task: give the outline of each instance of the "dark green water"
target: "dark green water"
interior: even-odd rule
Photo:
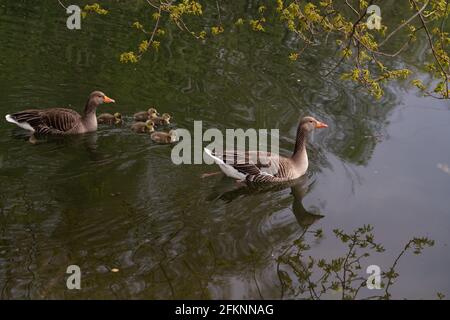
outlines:
[[[450,175],[437,167],[450,163],[450,110],[448,101],[420,97],[405,84],[390,85],[383,99],[376,101],[336,77],[321,77],[333,64],[334,51],[318,47],[313,49],[299,62],[291,63],[286,56],[298,45],[290,35],[236,31],[203,43],[169,29],[158,54],[148,54],[139,65],[123,65],[118,62],[119,53],[134,49],[141,37],[129,27],[137,18],[151,15],[145,2],[101,1],[112,12],[104,17],[92,16],[82,22],[82,31],[70,31],[65,27],[66,13],[55,1],[1,1],[0,5],[0,114],[31,108],[66,106],[81,110],[88,94],[97,88],[118,101],[115,106],[102,106],[106,112],[118,111],[128,116],[153,104],[161,111],[173,114],[175,127],[193,129],[193,120],[202,120],[205,128],[279,128],[281,153],[289,154],[293,148],[298,117],[309,114],[329,124],[329,128],[316,134],[309,147],[310,165],[308,180],[298,187],[307,189],[304,196],[294,196],[290,188],[261,193],[244,190],[226,193],[235,187],[234,180],[216,177],[201,180],[200,175],[217,169],[206,165],[173,165],[170,159],[170,147],[152,144],[148,136],[132,134],[126,126],[117,128],[100,127],[97,133],[34,145],[28,144],[26,134],[2,120],[0,124],[0,295],[1,299],[104,298],[280,298],[280,284],[276,270],[276,258],[312,221],[303,210],[318,212],[325,216],[309,227],[313,230],[322,228],[326,237],[313,243],[309,255],[328,258],[344,254],[345,246],[334,238],[331,230],[338,228],[348,231],[365,224],[374,225],[376,237],[388,251],[365,260],[363,268],[372,263],[387,269],[406,242],[414,236],[427,236],[437,243],[419,256],[405,254],[398,266],[399,277],[392,289],[393,298],[435,298],[438,291],[450,295],[450,233]],[[423,38],[400,62],[417,71],[424,62]],[[66,267],[74,263],[82,269],[82,290],[66,289]],[[243,15],[252,13],[247,4],[239,9]],[[234,14],[225,8],[225,16],[232,19]],[[373,294],[364,288],[363,295]]]

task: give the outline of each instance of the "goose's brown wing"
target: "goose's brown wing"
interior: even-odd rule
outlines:
[[[221,154],[215,154],[216,156],[220,156],[224,163],[228,164],[240,172],[246,175],[252,175],[265,174],[270,175],[277,176],[279,167],[279,161],[283,158],[269,152],[255,151],[242,152],[244,151],[225,151]]]
[[[38,134],[45,134],[49,133],[54,134],[64,134],[77,126],[81,120],[81,116],[76,112],[72,110],[63,108],[54,108],[50,109],[39,110],[35,109],[26,110],[12,114],[13,119],[19,122],[27,122]]]

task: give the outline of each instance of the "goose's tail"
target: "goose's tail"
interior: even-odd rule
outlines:
[[[245,180],[245,175],[237,170],[232,166],[231,165],[226,163],[219,157],[218,157],[212,153],[212,151],[206,148],[204,148],[204,152],[210,157],[211,157],[225,175],[232,178],[240,180]]]
[[[5,117],[6,121],[11,123],[15,124],[21,128],[26,129],[24,130],[28,130],[32,132],[34,132],[35,131],[33,127],[27,122],[26,121],[22,122],[17,121],[14,116],[14,115],[7,114]]]
[[[9,114],[8,113],[5,117],[6,121],[7,121],[11,123],[13,123],[17,125],[20,124]]]

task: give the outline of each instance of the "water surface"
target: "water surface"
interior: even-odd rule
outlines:
[[[386,252],[369,258],[363,265],[376,264],[387,269],[406,242],[414,236],[426,236],[436,241],[435,246],[424,251],[422,255],[405,254],[398,266],[399,277],[392,289],[393,298],[436,298],[436,291],[449,295],[450,176],[441,166],[450,164],[450,113],[448,101],[421,97],[404,83],[391,85],[382,99],[377,101],[337,78],[323,78],[323,71],[333,65],[333,51],[316,47],[298,62],[290,62],[286,57],[298,45],[291,36],[276,33],[256,34],[242,29],[206,42],[199,42],[170,28],[159,53],[147,55],[139,65],[124,65],[117,62],[120,53],[134,48],[140,39],[130,26],[136,18],[150,15],[145,2],[135,5],[104,1],[110,15],[85,19],[80,32],[65,29],[65,11],[52,2],[8,1],[0,3],[0,89],[0,114],[33,107],[69,106],[81,111],[89,91],[100,89],[117,101],[116,105],[101,106],[103,111],[120,111],[129,125],[133,113],[154,104],[161,111],[173,113],[174,127],[192,129],[194,120],[202,120],[204,128],[280,128],[282,154],[288,155],[293,148],[298,118],[310,114],[329,124],[329,129],[316,133],[309,146],[310,168],[308,176],[297,189],[286,188],[265,192],[235,191],[234,181],[219,177],[200,179],[201,175],[216,169],[206,165],[173,165],[170,159],[171,146],[152,144],[148,136],[134,134],[125,126],[114,128],[103,126],[95,133],[33,145],[27,142],[27,135],[3,120],[0,125],[0,297],[4,299],[103,298],[134,298],[157,299],[184,298],[280,298],[280,284],[276,270],[276,257],[307,228],[324,230],[325,238],[311,243],[310,256],[330,258],[345,253],[345,246],[332,236],[332,230],[338,228],[348,231],[366,224],[374,225],[376,238],[386,247]],[[67,290],[65,270],[71,264],[80,265],[82,272],[82,290]],[[401,62],[418,71],[424,59],[421,39]],[[318,221],[304,215],[305,210],[323,215]],[[224,15],[233,18],[229,9]]]

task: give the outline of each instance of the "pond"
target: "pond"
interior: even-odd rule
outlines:
[[[421,236],[434,240],[435,244],[418,255],[407,252],[395,267],[399,275],[390,291],[393,298],[437,298],[437,293],[450,294],[449,268],[450,264],[450,173],[450,101],[423,97],[406,82],[390,84],[381,100],[373,99],[361,89],[339,79],[339,74],[323,76],[336,62],[333,49],[314,47],[295,63],[286,58],[297,44],[294,38],[282,32],[257,33],[247,30],[236,30],[206,41],[199,41],[170,27],[158,53],[149,53],[137,64],[120,64],[120,53],[134,49],[142,38],[131,26],[134,21],[149,16],[152,12],[145,2],[101,1],[111,12],[105,16],[90,15],[82,22],[82,30],[67,30],[65,10],[55,2],[9,1],[0,3],[0,89],[0,111],[2,115],[27,108],[68,107],[81,111],[90,92],[97,88],[116,100],[116,104],[101,106],[102,111],[123,113],[126,123],[120,127],[100,126],[98,132],[34,145],[29,143],[27,134],[2,119],[0,126],[0,298],[5,299],[174,299],[277,299],[281,297],[279,257],[305,231],[323,230],[323,237],[308,240],[310,248],[304,256],[329,259],[346,254],[346,245],[334,236],[333,229],[348,231],[370,224],[376,239],[387,251],[371,255],[361,263],[362,274],[370,264],[387,270],[409,239]],[[306,114],[328,123],[329,128],[316,133],[309,142],[310,170],[300,185],[261,192],[246,188],[236,189],[235,181],[217,176],[202,178],[204,174],[218,169],[207,165],[174,165],[171,160],[171,146],[153,144],[147,135],[138,135],[128,130],[134,113],[152,105],[173,115],[173,127],[193,130],[194,120],[202,120],[204,128],[276,128],[280,130],[280,152],[287,156],[293,150],[298,119]],[[424,60],[425,39],[420,39],[398,64],[407,66],[419,74]],[[81,290],[68,290],[66,268],[78,264],[82,273]],[[282,298],[308,298],[307,293],[298,295],[286,289]],[[224,16],[232,20],[236,18],[231,10],[224,9]],[[324,298],[340,298],[340,292],[330,292]],[[374,294],[363,287],[362,297]],[[247,15],[247,6],[242,5],[240,14]],[[296,275],[282,266],[292,279]]]

